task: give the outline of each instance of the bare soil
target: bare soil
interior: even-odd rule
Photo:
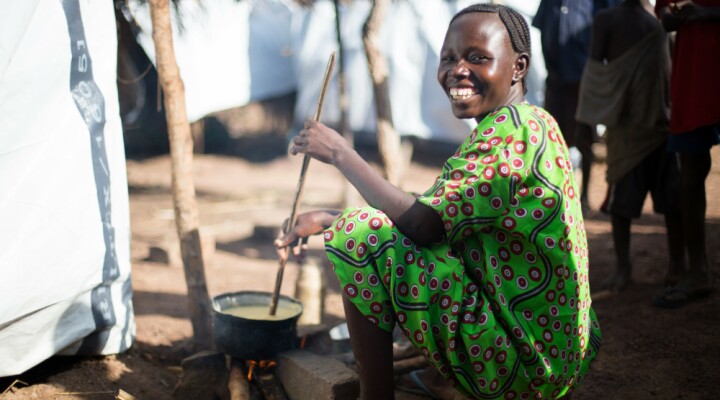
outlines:
[[[189,321],[183,268],[164,263],[156,251],[175,235],[170,187],[170,163],[167,155],[144,159],[128,161],[132,234],[131,248],[137,337],[131,351],[114,356],[89,358],[55,357],[19,377],[0,378],[0,398],[7,400],[49,399],[115,399],[120,389],[140,399],[171,399],[180,374],[180,360],[192,354],[191,325]],[[632,225],[633,283],[619,295],[595,297],[594,305],[603,329],[603,347],[584,383],[577,390],[572,399],[716,399],[718,372],[720,368],[720,343],[718,339],[720,296],[717,291],[682,308],[670,310],[652,307],[651,300],[661,289],[668,262],[663,216],[651,214],[651,201],[647,199],[643,216]],[[289,215],[302,158],[285,156],[283,140],[274,139],[269,147],[259,145],[250,157],[234,155],[198,155],[195,160],[195,180],[203,235],[215,241],[215,249],[206,248],[206,275],[210,296],[245,290],[272,291],[278,263],[270,238],[255,226],[277,227]],[[591,209],[586,216],[591,260],[591,288],[600,287],[600,282],[615,270],[609,218],[597,210],[605,195],[604,166],[600,160],[593,170],[590,197]],[[342,177],[332,168],[313,161],[308,172],[301,210],[340,207],[345,189]],[[720,145],[713,150],[713,167],[707,182],[707,232],[708,254],[715,283],[720,273]],[[402,188],[409,191],[422,191],[431,185],[447,153],[432,145],[418,146]],[[328,285],[323,324],[329,328],[343,322],[340,294],[332,272],[326,271]],[[286,269],[281,293],[293,296],[298,266],[290,262]],[[324,257],[320,239],[310,240],[310,255]],[[596,144],[596,151],[602,160],[603,144]],[[398,399],[422,399],[399,393]],[[372,149],[365,155],[374,158]],[[267,152],[262,158],[257,151]]]

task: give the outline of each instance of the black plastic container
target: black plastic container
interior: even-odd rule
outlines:
[[[298,319],[302,313],[302,305],[298,300],[285,296],[279,296],[278,303],[278,308],[285,307],[295,308],[297,312],[288,318],[275,320],[262,320],[245,318],[223,313],[227,309],[240,306],[267,306],[269,310],[272,294],[265,292],[243,291],[242,292],[228,293],[217,296],[212,299],[213,317],[213,332],[215,344],[217,349],[233,357],[248,360],[266,360],[274,358],[276,354],[290,349],[297,348],[299,342],[296,329]]]

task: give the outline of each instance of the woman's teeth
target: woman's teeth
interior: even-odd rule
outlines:
[[[474,90],[470,88],[450,88],[449,93],[450,97],[454,100],[464,100],[469,98],[475,94]]]

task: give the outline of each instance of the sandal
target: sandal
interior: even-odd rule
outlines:
[[[713,290],[710,288],[692,289],[681,286],[667,287],[662,294],[654,298],[652,302],[653,305],[660,308],[678,308],[684,306],[691,301],[699,299],[708,295]]]

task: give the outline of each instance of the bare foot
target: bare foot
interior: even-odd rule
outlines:
[[[621,272],[617,272],[604,281],[602,285],[603,289],[607,290],[613,293],[618,293],[624,289],[631,281],[631,278],[629,274]]]
[[[671,267],[668,271],[664,279],[664,286],[674,286],[682,280],[685,275],[685,271],[678,269],[672,269]]]
[[[410,387],[416,387],[434,399],[447,400],[463,400],[467,398],[455,390],[442,376],[435,367],[430,366],[424,369],[413,371],[402,378],[403,386]],[[419,379],[419,383],[415,382]]]
[[[700,295],[704,295],[709,293],[713,290],[713,286],[710,278],[707,274],[703,273],[689,273],[679,280],[675,287],[683,288],[690,292]]]

